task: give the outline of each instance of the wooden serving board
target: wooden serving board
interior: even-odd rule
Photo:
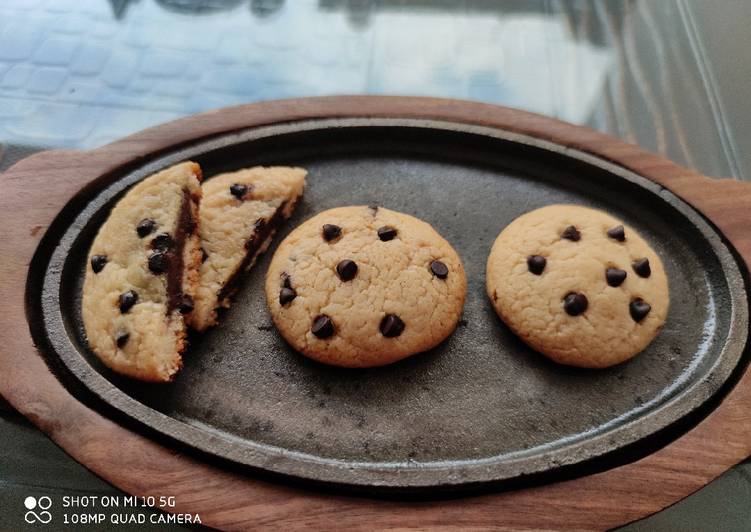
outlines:
[[[751,259],[750,213],[751,184],[706,178],[655,155],[593,131],[529,113],[477,103],[421,98],[352,96],[268,102],[215,111],[153,128],[91,152],[55,151],[37,154],[17,164],[0,177],[0,218],[7,233],[0,245],[0,295],[4,304],[0,310],[0,392],[17,408],[81,463],[126,492],[144,496],[174,495],[178,505],[171,511],[200,514],[203,523],[225,529],[327,528],[338,527],[354,529],[393,528],[608,528],[639,519],[681,499],[751,454],[750,429],[751,379],[746,372],[714,411],[685,435],[639,461],[573,480],[480,496],[429,502],[400,502],[333,495],[267,482],[216,467],[175,451],[119,425],[82,404],[64,388],[35,350],[29,328],[39,324],[28,323],[24,312],[27,271],[35,249],[59,211],[96,178],[139,163],[182,144],[256,126],[316,118],[374,117],[435,119],[504,129],[572,147],[620,165],[669,189],[708,218],[733,247],[747,268]]]

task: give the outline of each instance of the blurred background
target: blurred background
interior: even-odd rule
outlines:
[[[751,73],[750,2],[743,0],[625,0],[621,1],[569,0],[505,1],[405,0],[1,0],[0,5],[0,142],[10,146],[91,148],[149,126],[213,108],[261,100],[312,95],[358,93],[427,95],[470,99],[518,107],[609,132],[712,176],[751,177],[751,155],[742,142],[751,136],[751,111],[745,106]]]
[[[263,100],[302,96],[364,93],[438,96],[476,100],[521,108],[601,130],[637,144],[710,176],[751,179],[751,106],[747,104],[751,80],[751,2],[744,0],[611,0],[462,1],[441,0],[0,0],[0,170],[34,151],[52,148],[93,148],[152,125],[215,108]],[[18,503],[19,485],[64,493],[116,493],[113,489],[76,464],[8,406],[0,403],[0,507]],[[751,465],[741,465],[689,499],[657,515],[627,528],[631,530],[751,530]]]

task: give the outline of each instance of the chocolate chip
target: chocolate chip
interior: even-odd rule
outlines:
[[[116,344],[118,348],[122,348],[126,345],[128,341],[130,336],[129,333],[125,332],[119,332],[116,338]]]
[[[295,290],[287,287],[283,287],[280,291],[279,298],[280,305],[284,306],[292,302],[296,298],[297,294]]]
[[[336,269],[338,275],[342,281],[349,281],[353,279],[356,275],[358,270],[357,264],[353,261],[348,259],[344,259],[337,264]]]
[[[138,295],[134,290],[130,290],[123,293],[119,296],[119,308],[121,313],[126,313],[135,305],[138,300]]]
[[[651,275],[651,269],[648,258],[643,258],[635,260],[632,264],[634,270],[640,277],[647,278]]]
[[[328,338],[334,334],[334,326],[332,320],[326,315],[319,315],[314,319],[312,324],[311,331],[317,338],[322,339]]]
[[[238,199],[242,200],[248,190],[248,186],[243,184],[232,184],[230,187],[230,193]]]
[[[606,272],[606,280],[608,285],[612,287],[618,287],[623,283],[627,276],[627,272],[621,269],[615,268],[607,268],[605,274]]]
[[[173,244],[173,240],[168,233],[163,233],[156,236],[151,242],[151,248],[157,250],[162,251],[166,251],[171,248]]]
[[[435,260],[430,263],[430,271],[437,277],[441,279],[446,279],[448,275],[449,271],[447,266],[442,261]]]
[[[573,241],[579,241],[581,238],[581,234],[575,226],[571,225],[566,227],[562,233],[560,238],[567,239]]]
[[[108,261],[107,255],[93,255],[90,260],[91,265],[93,273],[99,273],[104,268]]]
[[[147,218],[142,220],[137,224],[136,229],[138,235],[141,239],[154,231],[156,227],[156,221]]]
[[[619,225],[612,228],[607,231],[607,236],[620,242],[625,242],[625,233],[623,225]]]
[[[376,231],[381,241],[389,241],[396,237],[398,231],[394,228],[389,226],[383,226]]]
[[[181,297],[177,308],[181,314],[187,314],[193,311],[195,307],[193,298],[187,294],[183,294]]]
[[[201,252],[202,256],[201,261],[203,263],[207,260],[209,256],[205,249],[201,248]]]
[[[581,314],[587,310],[588,306],[588,300],[584,294],[573,292],[569,292],[564,298],[564,308],[567,313],[572,316],[576,316]]]
[[[388,314],[381,320],[379,328],[381,333],[386,337],[391,338],[399,336],[403,332],[405,325],[403,321],[397,316],[393,314]]]
[[[337,238],[341,235],[341,229],[339,226],[331,224],[324,224],[322,230],[322,235],[325,241],[331,241]]]
[[[546,266],[546,258],[542,256],[536,255],[531,255],[527,257],[528,271],[536,275],[540,275],[544,270]]]
[[[630,303],[629,306],[630,315],[635,322],[640,322],[650,313],[651,307],[647,302],[640,298],[637,298]]]
[[[284,271],[281,275],[282,282],[282,286],[286,288],[292,288],[291,283],[291,279],[289,275],[285,272]]]
[[[148,266],[150,271],[155,274],[161,274],[166,272],[169,267],[169,254],[163,251],[156,251],[150,255],[148,259]]]

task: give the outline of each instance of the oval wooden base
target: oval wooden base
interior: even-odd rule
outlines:
[[[125,492],[144,496],[175,495],[175,512],[198,513],[204,524],[223,529],[330,529],[431,528],[454,529],[605,529],[642,518],[682,499],[751,454],[751,375],[746,371],[732,391],[710,415],[680,439],[636,462],[578,479],[543,486],[447,501],[421,502],[397,502],[331,495],[267,482],[219,469],[163,446],[123,427],[78,402],[55,378],[33,346],[24,310],[24,290],[28,266],[38,243],[59,210],[88,183],[102,175],[175,144],[263,124],[322,117],[399,117],[439,119],[500,128],[550,140],[605,158],[661,184],[703,213],[726,237],[748,268],[751,256],[751,184],[703,177],[656,155],[594,131],[525,112],[485,104],[425,98],[348,96],[267,102],[214,111],[152,128],[91,152],[48,151],[23,160],[0,177],[0,226],[5,230],[0,245],[0,389],[3,396],[78,461]]]

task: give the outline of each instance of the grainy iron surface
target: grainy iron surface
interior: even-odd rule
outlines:
[[[45,332],[39,340],[53,364],[87,388],[109,408],[191,448],[259,470],[338,485],[407,490],[451,488],[513,479],[605,458],[681,420],[717,392],[739,362],[748,331],[746,293],[736,263],[713,230],[697,214],[665,190],[612,165],[565,148],[500,131],[453,124],[416,121],[354,119],[277,125],[201,142],[104,180],[107,188],[91,189],[87,204],[71,209],[57,221],[65,230],[58,244],[39,253],[35,267],[45,280],[41,292],[30,286],[30,312],[44,318]],[[297,164],[310,171],[304,200],[269,250],[247,277],[220,326],[200,337],[192,337],[183,372],[170,385],[148,385],[120,378],[104,368],[88,350],[81,331],[80,294],[85,257],[96,230],[122,191],[150,172],[187,157],[200,162],[206,175],[254,164]],[[437,349],[387,367],[368,370],[342,370],[314,363],[291,350],[275,331],[265,305],[262,280],[276,245],[292,228],[315,213],[335,206],[375,203],[425,219],[453,244],[465,263],[470,285],[463,319],[455,333]],[[645,352],[631,361],[608,370],[590,371],[557,366],[525,347],[497,318],[484,293],[484,264],[497,233],[520,214],[541,206],[564,201],[605,209],[640,231],[663,258],[670,280],[672,304],[666,327]]]

